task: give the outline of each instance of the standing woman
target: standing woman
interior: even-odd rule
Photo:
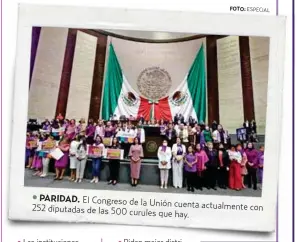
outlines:
[[[69,153],[69,149],[70,147],[68,138],[65,137],[59,142],[58,147],[63,153],[64,154],[60,159],[55,161],[55,164],[56,176],[54,180],[63,180],[63,175],[64,177],[65,170],[68,164]]]
[[[56,147],[54,147],[54,148],[50,150],[44,151],[45,155],[42,159],[42,174],[39,176],[42,178],[46,177],[48,175],[49,165],[51,158],[51,157],[50,153],[56,149]],[[58,141],[55,141],[54,137],[53,136],[49,136],[45,142],[56,142],[56,144],[57,146]]]
[[[42,127],[43,132],[47,133],[45,134],[50,134],[51,130],[51,125],[49,121],[47,121],[49,120],[45,121],[44,125]]]
[[[115,130],[115,134],[118,138],[119,135],[117,134],[122,131],[122,123],[119,121]]]
[[[42,174],[42,160],[45,154],[42,150],[42,142],[47,138],[48,134],[43,134],[41,135],[36,135],[37,139],[37,145],[38,143],[35,153],[34,160],[32,166],[36,171],[34,174],[34,175],[39,176]]]
[[[180,124],[180,127],[179,136],[181,140],[181,142],[187,146],[189,142],[189,140],[188,127],[183,124]]]
[[[158,152],[159,165],[158,166],[160,170],[161,184],[161,189],[165,188],[166,190],[167,188],[167,186],[169,174],[169,170],[171,167],[171,160],[172,154],[170,146],[169,148],[168,145],[167,140],[163,140],[163,145],[159,147]]]
[[[161,119],[159,127],[160,127],[160,134],[161,136],[165,136],[166,134],[166,124],[164,123],[164,119]]]
[[[105,133],[104,131],[104,137],[108,137],[109,138],[114,136],[114,128],[113,128],[111,123],[109,120],[106,124],[105,131],[104,129]]]
[[[143,153],[143,148],[141,144],[139,144],[139,142],[138,138],[134,138],[134,144],[130,146],[129,155],[128,155],[130,158],[130,167],[131,185],[133,186],[137,186],[140,175],[141,162],[141,158],[144,156]]]
[[[85,136],[84,138],[83,136],[76,150],[76,178],[75,182],[82,182],[83,176],[84,178],[84,173],[87,160],[87,144]]]
[[[215,143],[218,147],[221,142],[224,146],[227,145],[228,141],[228,133],[224,130],[222,125],[220,123],[217,128],[217,130],[213,131],[212,135],[214,143]]]
[[[87,144],[91,145],[91,143],[92,145],[94,141],[95,127],[93,121],[93,119],[90,119],[88,122],[88,124],[86,128],[86,138]]]
[[[116,185],[118,181],[120,165],[120,160],[116,159],[110,159],[109,161],[109,165],[110,175],[108,184],[111,184]],[[111,149],[120,149],[120,145],[117,138],[115,136],[112,141]]]
[[[240,152],[236,150],[234,146],[231,146],[231,148],[228,153],[231,162],[230,166],[229,179],[229,185],[230,189],[233,189],[238,191],[242,189],[242,181],[241,172],[242,156]]]
[[[79,136],[76,136],[76,140],[75,138],[72,142],[71,140],[69,153],[70,161],[70,165],[71,175],[69,179],[71,181],[75,181],[76,179],[76,170],[77,160],[76,156],[77,150],[79,143]]]
[[[176,188],[182,188],[183,180],[183,163],[184,157],[186,153],[186,149],[185,145],[181,144],[181,141],[179,137],[176,140],[176,144],[173,144],[172,151],[173,158],[172,161],[173,182],[173,186]]]
[[[177,136],[176,134],[176,130],[173,127],[172,123],[170,123],[169,122],[168,127],[165,132],[166,139],[168,143],[168,146],[171,147],[173,146],[173,143]]]
[[[217,174],[218,168],[218,163],[219,165],[218,158],[218,152],[213,147],[213,143],[209,142],[208,144],[207,155],[209,160],[208,161],[206,164],[207,170],[206,168],[206,173],[207,189],[213,188],[211,189],[217,190],[216,186],[218,173]]]
[[[96,138],[95,143],[92,145],[101,148],[101,152],[100,153],[97,157],[93,157],[92,160],[92,172],[93,180],[92,178],[91,183],[98,183],[99,181],[100,172],[100,168],[102,163],[102,158],[104,147],[103,141],[101,136],[97,135]]]
[[[136,137],[137,137],[140,143],[141,144],[145,143],[145,130],[140,126],[138,126],[137,129],[136,133]]]
[[[104,124],[102,120],[98,120],[98,123],[95,129],[95,139],[98,135],[103,138],[105,134],[105,129]]]
[[[197,144],[200,143],[201,135],[201,130],[200,126],[198,126],[197,122],[193,128],[192,127],[192,132],[194,132],[194,140],[195,148]]]
[[[258,156],[259,156],[258,174],[259,181],[261,184],[262,187],[263,178],[263,174],[264,160],[264,147],[265,146],[261,145],[260,148]]]
[[[77,134],[81,136],[84,136],[86,133],[86,123],[84,118],[83,118],[79,121],[79,125],[77,127]]]
[[[36,140],[38,146],[38,140],[36,136],[32,134],[29,133],[27,136],[27,141],[26,139],[27,144],[26,149],[27,149],[28,159],[28,163],[26,167],[27,168],[31,168],[33,163],[33,161],[37,147],[31,147],[29,144],[30,141],[34,141]]]
[[[241,145],[242,144],[238,144],[236,147],[236,150],[240,152],[242,157],[241,166],[241,170],[242,184],[242,188],[246,188],[244,183],[245,181],[245,177],[247,174],[247,170],[246,166],[247,160],[246,154],[244,150]]]
[[[202,148],[200,143],[197,143],[196,148],[196,152],[197,166],[197,175],[196,188],[200,190],[203,190],[203,183],[206,183],[203,180],[205,176],[205,172],[206,168],[205,164],[209,161],[209,159],[206,153]]]
[[[197,159],[195,155],[194,150],[191,145],[188,148],[188,152],[185,157],[185,167],[187,186],[187,190],[193,192],[194,192],[194,189],[196,177],[197,171],[197,167],[196,162],[197,164]]]
[[[195,129],[194,131],[193,129],[190,125],[186,126],[188,127],[188,135],[189,145],[193,145],[191,146],[195,147],[195,135],[196,137],[195,133]]]
[[[31,133],[27,132],[26,137],[26,145],[25,160],[25,166],[27,166],[27,164],[28,164],[31,152],[31,147],[29,142],[30,138],[30,134]]]
[[[258,151],[254,148],[253,143],[249,142],[247,145],[246,153],[247,159],[247,168],[248,172],[247,177],[248,187],[251,188],[253,183],[253,189],[256,190],[257,190],[257,171],[259,163],[258,156]]]
[[[75,120],[73,119],[71,119],[70,124],[67,126],[66,131],[66,136],[69,141],[73,140],[75,137],[76,133],[76,129]]]
[[[219,147],[219,151],[218,155],[219,159],[218,183],[219,187],[223,189],[227,189],[228,185],[228,173],[230,164],[229,155],[225,148],[223,144],[220,144]]]
[[[207,143],[212,142],[212,136],[211,132],[209,128],[209,126],[206,126],[202,133],[205,143],[205,144],[209,144]]]

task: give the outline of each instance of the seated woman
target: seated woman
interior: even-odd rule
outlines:
[[[160,170],[161,184],[160,188],[163,189],[163,188],[167,189],[168,180],[169,174],[169,169],[171,169],[171,160],[172,154],[171,149],[168,145],[167,140],[163,140],[163,145],[159,147],[158,152],[158,156],[159,162],[158,166]]]

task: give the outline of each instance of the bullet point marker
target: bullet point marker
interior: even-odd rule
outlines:
[[[35,195],[33,195],[33,199],[37,199],[37,196]],[[20,242],[20,241],[19,240],[19,242]]]

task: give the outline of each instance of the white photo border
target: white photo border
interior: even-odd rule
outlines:
[[[88,7],[52,6],[20,4],[19,9],[18,32],[14,92],[12,127],[12,140],[10,174],[9,205],[9,219],[16,220],[82,222],[91,222],[117,224],[161,226],[219,229],[270,232],[275,231],[276,221],[277,186],[281,147],[276,138],[281,135],[279,129],[282,125],[282,95],[283,85],[285,34],[286,17],[250,15],[215,14],[191,12],[183,12],[148,10],[113,9],[109,8]],[[30,56],[31,52],[31,32],[33,26],[64,27],[95,29],[137,30],[175,32],[199,34],[253,36],[263,36],[270,37],[269,64],[265,145],[265,164],[262,197],[239,197],[185,194],[169,194],[142,192],[134,192],[95,190],[65,189],[51,188],[46,189],[46,194],[58,194],[84,196],[97,196],[114,199],[142,199],[155,198],[170,201],[186,201],[207,202],[235,204],[260,205],[264,207],[264,211],[260,212],[243,211],[201,210],[196,211],[186,208],[181,210],[190,214],[190,218],[186,220],[172,218],[140,217],[132,217],[104,215],[56,213],[58,214],[32,212],[33,196],[45,193],[45,189],[38,187],[24,187],[24,168],[23,164],[24,156],[23,152],[26,136]],[[174,211],[174,209],[162,208],[163,211]],[[160,208],[149,208],[159,212]]]

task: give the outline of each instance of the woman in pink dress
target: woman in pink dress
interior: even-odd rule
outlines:
[[[243,148],[242,148],[241,144],[239,144],[236,146],[236,150],[240,152],[242,156],[241,167],[242,184],[242,188],[246,188],[245,184],[244,183],[245,177],[247,174],[247,170],[246,165],[247,161],[247,157],[245,153]]]
[[[58,160],[55,161],[55,164],[56,176],[54,180],[62,180],[65,172],[65,170],[68,164],[69,156],[69,147],[70,149],[69,141],[67,138],[63,138],[59,143],[58,148],[62,151],[64,155]]]
[[[77,132],[76,127],[75,121],[76,120],[72,119],[66,129],[66,136],[68,139],[70,141],[74,139],[76,135],[76,130]]]
[[[131,146],[129,151],[130,163],[131,184],[133,186],[137,186],[140,174],[141,163],[141,159],[144,155],[143,154],[143,148],[141,144],[139,144],[139,142],[138,138],[135,138],[134,140],[134,144],[132,145]]]
[[[206,153],[202,148],[200,143],[197,143],[196,147],[196,151],[195,155],[197,160],[196,166],[197,164],[197,173],[198,173],[197,177],[196,188],[202,191],[203,189],[203,183],[204,173],[206,169],[205,163],[207,163],[209,159]]]

